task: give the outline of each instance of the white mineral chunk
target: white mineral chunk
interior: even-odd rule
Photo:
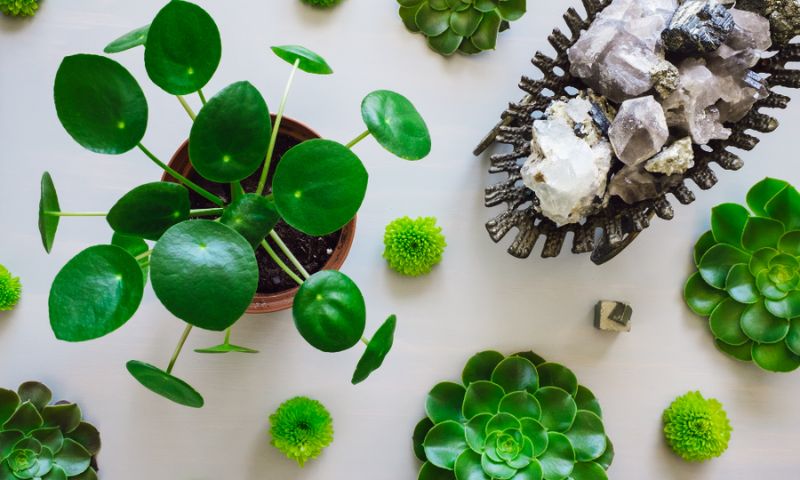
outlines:
[[[585,98],[555,101],[547,110],[544,118],[533,122],[532,154],[520,170],[524,184],[536,194],[542,214],[560,226],[581,221],[599,207],[606,188],[606,181],[612,158],[612,149],[593,119],[592,114],[597,107]]]
[[[663,109],[653,96],[647,96],[628,100],[622,103],[618,113],[608,132],[611,143],[618,158],[625,164],[633,166],[649,159],[659,152],[666,143],[669,136],[667,121]]]
[[[671,145],[665,148],[659,153],[645,163],[645,170],[652,173],[658,173],[667,175],[682,174],[694,166],[694,154],[691,137],[687,137],[676,141]]]

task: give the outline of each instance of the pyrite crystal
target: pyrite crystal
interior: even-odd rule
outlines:
[[[797,0],[739,0],[735,6],[739,9],[756,13],[769,20],[771,27],[771,35],[774,42],[778,45],[783,45],[787,44],[795,37],[800,34],[800,2]]]

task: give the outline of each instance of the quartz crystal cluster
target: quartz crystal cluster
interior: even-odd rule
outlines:
[[[712,141],[730,138],[729,124],[743,119],[758,101],[770,94],[764,79],[752,70],[775,41],[775,15],[783,15],[788,5],[778,12],[776,0],[753,0],[740,2],[747,6],[740,9],[728,0],[614,0],[592,23],[569,51],[570,73],[588,87],[575,96],[555,99],[540,118],[533,121],[531,155],[521,169],[523,183],[535,192],[540,213],[559,226],[583,221],[616,198],[629,204],[658,197],[681,180],[682,175],[695,165],[695,151]],[[797,34],[798,27],[785,20],[779,25]]]

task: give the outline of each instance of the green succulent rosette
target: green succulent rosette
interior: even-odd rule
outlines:
[[[429,46],[438,53],[448,56],[458,51],[469,55],[495,49],[499,32],[508,28],[510,22],[517,20],[526,13],[526,0],[398,0],[400,7],[399,13],[409,31],[421,33],[427,37]]]
[[[97,474],[93,466],[93,458],[100,450],[100,437],[96,427],[83,421],[81,410],[76,404],[63,402],[51,404],[52,393],[45,385],[35,382],[28,382],[21,385],[17,391],[0,389],[0,479],[5,480],[97,480]]]
[[[614,455],[613,447],[605,432],[600,404],[590,390],[579,384],[574,373],[562,365],[548,362],[532,352],[520,353],[507,357],[495,351],[486,351],[477,354],[468,361],[463,371],[461,384],[448,382],[440,383],[431,390],[426,401],[427,417],[418,423],[413,436],[415,454],[423,463],[418,480],[604,480]]]
[[[800,367],[800,193],[786,181],[768,178],[751,187],[747,195],[747,208],[737,204],[722,204],[713,209],[711,219],[712,230],[701,236],[694,249],[694,257],[698,271],[687,280],[684,295],[688,306],[697,314],[707,317],[718,348],[735,359],[754,362],[763,369],[774,372],[790,372]]]

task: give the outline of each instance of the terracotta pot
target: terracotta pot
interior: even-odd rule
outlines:
[[[295,287],[284,291],[266,294],[257,292],[247,312],[252,314],[276,312],[290,308],[299,287]],[[348,255],[354,239],[356,227],[356,218],[342,228],[339,240],[330,257],[324,266],[322,270],[336,270],[340,269]],[[279,136],[288,137],[299,143],[310,139],[319,138],[321,136],[305,125],[289,118],[284,117],[280,125]],[[188,177],[194,170],[189,160],[188,140],[182,144],[169,162],[169,166],[183,175]],[[177,182],[172,176],[165,172],[161,181]]]

